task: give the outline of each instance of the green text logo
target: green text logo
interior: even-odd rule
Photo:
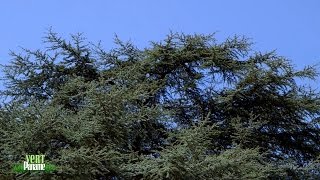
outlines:
[[[55,166],[51,164],[45,163],[45,155],[26,155],[25,157],[26,160],[22,163],[24,164],[18,164],[14,166],[13,170],[16,172],[20,173],[28,171],[42,171],[51,172],[55,170],[56,168]]]

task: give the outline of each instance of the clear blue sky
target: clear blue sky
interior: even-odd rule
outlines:
[[[263,52],[276,49],[278,53],[291,59],[300,69],[303,65],[320,63],[320,0],[308,0],[304,1],[298,0],[214,0],[164,0],[160,1],[150,0],[116,0],[112,1],[104,0],[57,0],[53,1],[33,0],[24,1],[20,0],[2,0],[0,4],[0,21],[1,25],[0,42],[0,64],[8,63],[10,59],[8,54],[9,50],[19,51],[19,46],[33,49],[42,48],[41,40],[47,28],[52,26],[54,30],[66,38],[70,33],[83,32],[89,40],[95,42],[102,40],[107,49],[113,47],[112,40],[116,32],[123,41],[130,39],[140,47],[146,46],[150,40],[162,40],[170,30],[187,33],[207,33],[218,32],[217,36],[219,40],[235,34],[244,35],[254,40],[254,49]],[[314,84],[318,88],[320,81],[318,80]]]

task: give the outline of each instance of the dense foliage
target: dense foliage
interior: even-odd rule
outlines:
[[[212,35],[190,35],[171,33],[162,42],[152,42],[150,46],[142,50],[132,44],[115,38],[117,47],[107,52],[100,44],[91,44],[80,34],[72,35],[70,41],[65,40],[50,30],[45,39],[47,48],[40,50],[23,49],[22,53],[11,52],[13,58],[10,64],[4,65],[6,88],[2,92],[3,101],[0,111],[0,179],[190,179],[320,179],[319,163],[320,151],[320,94],[311,88],[296,84],[297,78],[308,79],[315,79],[318,75],[314,66],[308,66],[302,70],[295,70],[289,60],[278,55],[274,52],[262,53],[252,51],[250,42],[246,39],[238,36],[219,43]],[[12,172],[12,166],[25,160],[25,154],[46,154],[46,161],[57,166],[55,172],[32,172],[16,173]]]

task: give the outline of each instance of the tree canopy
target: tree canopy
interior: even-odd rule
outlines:
[[[134,179],[320,179],[320,93],[314,89],[297,83],[297,79],[318,79],[317,66],[307,66],[301,70],[295,69],[291,61],[273,51],[265,53],[257,52],[251,49],[252,45],[246,37],[236,36],[219,43],[214,34],[209,35],[170,33],[163,41],[150,43],[148,47],[140,49],[130,42],[125,42],[116,37],[114,42],[116,47],[108,51],[100,44],[89,43],[81,34],[72,35],[68,41],[50,30],[44,40],[45,48],[37,50],[22,49],[21,53],[11,52],[12,60],[9,64],[3,65],[5,88],[1,93],[3,100],[0,110],[0,179]],[[57,166],[54,172],[29,172],[15,173],[11,171],[13,165],[24,160],[26,154],[45,154],[47,161]]]

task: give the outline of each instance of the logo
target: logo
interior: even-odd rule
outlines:
[[[55,170],[56,168],[56,166],[48,163],[45,163],[45,155],[27,155],[24,157],[26,157],[25,161],[21,164],[16,164],[13,168],[14,171],[20,173],[30,171],[40,171],[51,172]]]

